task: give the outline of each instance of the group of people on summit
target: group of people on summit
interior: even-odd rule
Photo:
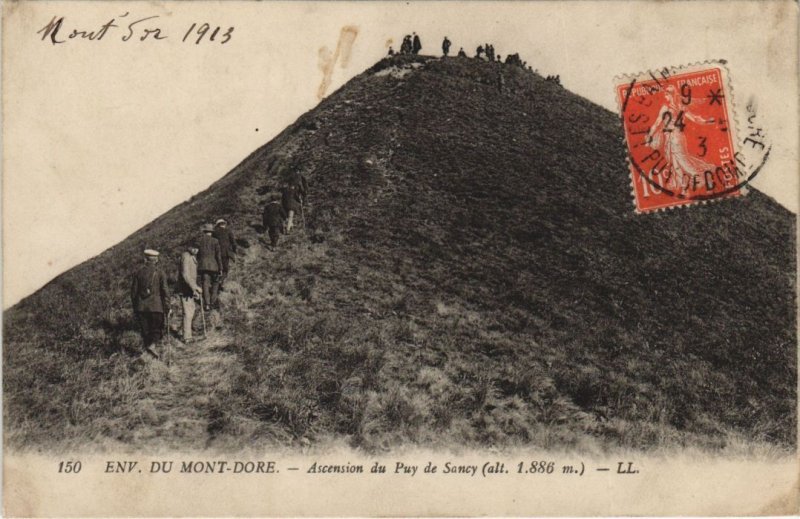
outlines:
[[[498,62],[518,66],[531,72],[539,72],[534,70],[527,63],[521,59],[519,53],[508,54],[504,60],[495,51],[494,45],[489,43],[484,43],[476,48],[475,58],[491,62]],[[402,42],[399,54],[418,54],[422,48],[421,40],[415,31],[412,35],[406,35]],[[446,58],[449,54],[452,43],[446,35],[442,42],[442,55]],[[462,46],[456,56],[464,58],[468,57]],[[547,80],[556,82],[560,84],[560,76],[548,76]],[[393,56],[397,54],[391,45],[388,51],[388,56]]]
[[[547,81],[554,82],[559,85],[561,84],[560,81],[560,75],[549,75],[544,79]]]
[[[402,42],[400,49],[400,54],[418,54],[422,48],[421,41],[415,31],[412,35],[405,35]],[[396,53],[390,45],[389,52],[390,55],[394,55]]]
[[[194,341],[193,324],[197,308],[199,305],[205,332],[205,313],[219,307],[219,294],[230,271],[230,265],[238,251],[235,235],[224,218],[218,218],[214,224],[206,223],[200,227],[201,234],[196,241],[192,241],[181,255],[176,289],[181,302],[182,316],[182,340],[185,345]],[[145,249],[144,254],[144,263],[133,273],[130,294],[134,314],[139,325],[143,341],[143,351],[155,357],[160,356],[151,348],[163,339],[165,333],[169,333],[170,293],[168,278],[160,263],[160,252],[153,249]],[[262,224],[270,239],[270,249],[274,249],[277,245],[280,234],[288,234],[293,230],[295,213],[300,212],[305,223],[303,208],[308,194],[308,185],[306,177],[296,170],[290,176],[280,193],[270,195],[262,213]]]

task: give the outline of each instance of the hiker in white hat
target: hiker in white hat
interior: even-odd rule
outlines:
[[[131,299],[134,313],[140,325],[143,342],[143,350],[157,358],[158,354],[152,350],[152,346],[162,340],[164,329],[164,315],[169,309],[169,292],[166,275],[158,264],[159,258],[159,252],[152,249],[144,249],[145,263],[133,274],[131,288]]]

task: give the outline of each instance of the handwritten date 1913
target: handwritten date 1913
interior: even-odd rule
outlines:
[[[129,12],[110,19],[98,28],[92,30],[73,28],[69,33],[64,26],[65,17],[54,16],[49,23],[37,31],[43,41],[49,40],[54,45],[77,39],[93,41],[101,41],[106,35],[117,32],[122,42],[135,41],[155,41],[167,39],[168,35],[163,27],[159,26],[158,21],[159,15],[135,19],[128,23]],[[193,43],[197,45],[204,41],[225,44],[231,40],[234,27],[213,26],[207,23],[199,24],[195,21],[184,33],[181,42]]]

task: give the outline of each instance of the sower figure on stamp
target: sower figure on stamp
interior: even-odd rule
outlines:
[[[212,306],[216,304],[217,286],[217,278],[220,272],[220,266],[222,263],[220,246],[218,240],[214,238],[212,234],[214,229],[212,224],[204,224],[201,229],[203,233],[198,243],[198,270],[201,280],[204,310],[209,311]]]
[[[195,300],[200,298],[202,291],[197,282],[198,268],[197,257],[199,249],[196,245],[192,244],[182,253],[181,260],[178,284],[178,289],[181,301],[183,316],[182,324],[183,334],[183,342],[187,344],[193,341],[192,324],[196,309]]]
[[[673,131],[669,126],[671,121],[675,121],[674,126],[680,130],[681,118],[699,125],[711,125],[715,122],[713,117],[706,118],[695,114],[691,106],[698,103],[689,99],[688,103],[683,100],[681,94],[674,85],[670,84],[664,88],[663,98],[664,103],[650,129],[648,135],[652,137],[649,142],[648,146],[653,149],[659,151],[661,157],[670,165],[672,172],[669,181],[664,183],[669,189],[681,193],[687,190],[693,178],[703,178],[704,172],[715,170],[716,166],[709,163],[701,158],[690,153],[686,137],[682,131]]]
[[[140,325],[143,342],[143,350],[157,358],[158,354],[152,350],[152,346],[162,339],[164,330],[164,313],[169,309],[169,293],[166,275],[158,264],[159,258],[159,252],[148,248],[144,251],[145,263],[133,274],[131,286],[131,300],[134,313]]]
[[[272,250],[276,247],[280,233],[282,231],[287,214],[283,207],[282,203],[278,200],[272,200],[266,204],[263,211],[262,218],[263,227],[268,230]]]
[[[229,268],[232,257],[237,251],[234,234],[228,225],[226,220],[219,218],[216,222],[213,235],[218,241],[220,245],[221,257],[222,262],[218,282],[218,290],[224,290],[224,282],[229,272]]]

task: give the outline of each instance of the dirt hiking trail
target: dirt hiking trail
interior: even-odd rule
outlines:
[[[234,385],[245,369],[235,347],[235,338],[224,322],[226,310],[239,311],[251,322],[257,315],[248,308],[251,303],[258,303],[263,297],[258,294],[250,294],[241,284],[240,274],[247,271],[255,261],[274,260],[280,254],[282,261],[290,261],[293,251],[307,241],[303,228],[296,228],[291,234],[283,236],[276,250],[268,251],[266,247],[267,237],[245,232],[250,245],[239,253],[225,282],[225,289],[220,292],[221,308],[205,312],[206,334],[204,338],[199,304],[195,316],[195,342],[186,345],[178,339],[176,331],[181,327],[182,311],[174,307],[170,322],[170,334],[158,348],[160,360],[147,355],[141,357],[148,383],[145,389],[145,398],[139,402],[142,429],[137,428],[137,443],[146,444],[166,442],[170,445],[194,445],[200,448],[223,447],[217,436],[223,416],[224,404]]]

